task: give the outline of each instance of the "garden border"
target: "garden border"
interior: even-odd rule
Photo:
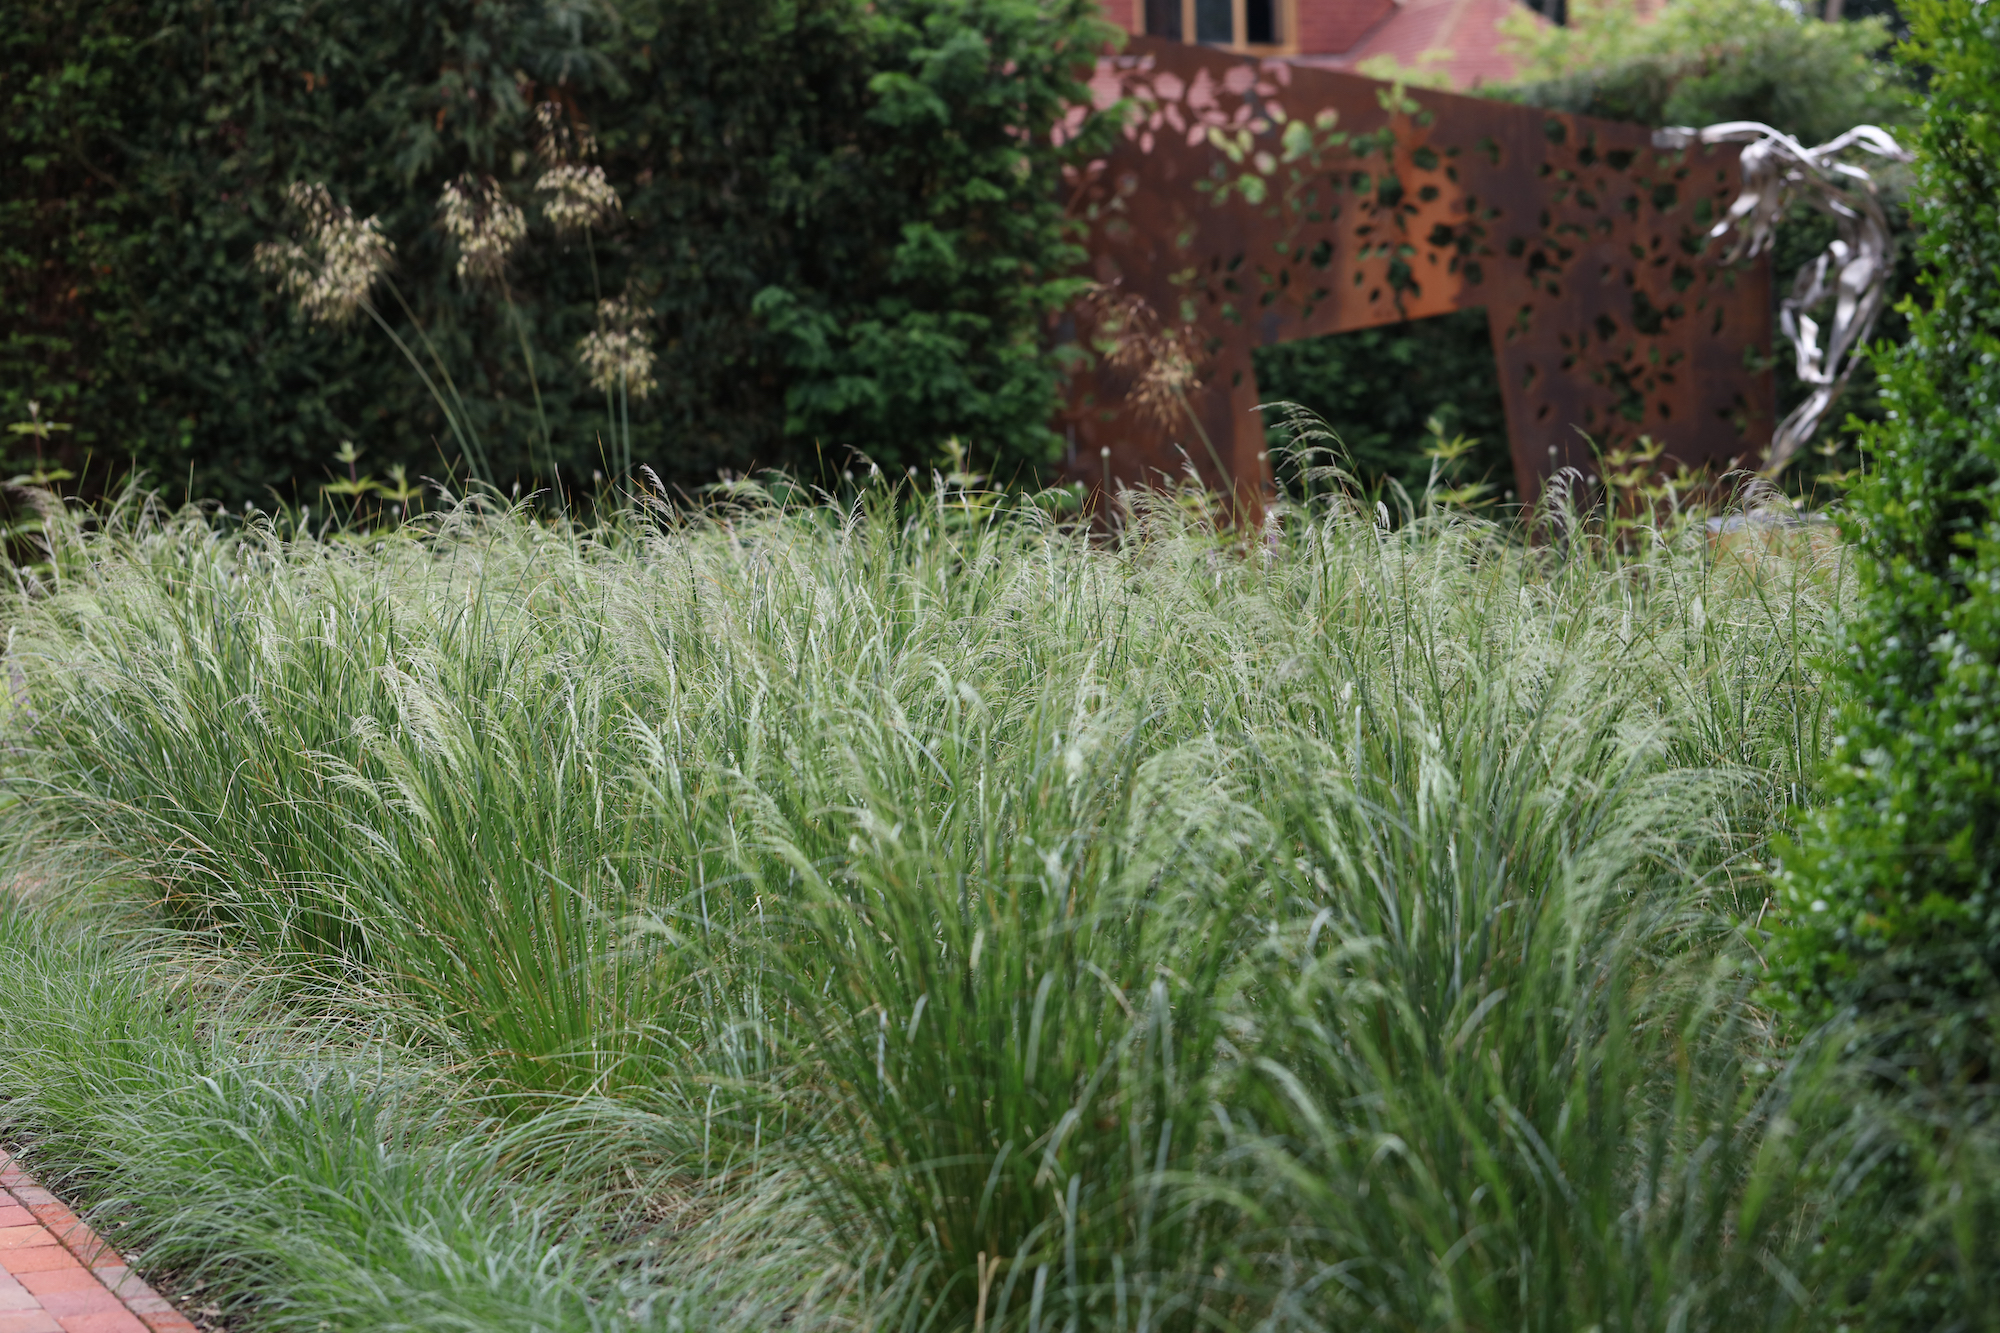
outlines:
[[[104,1241],[54,1194],[44,1188],[6,1151],[0,1149],[0,1333],[197,1333],[196,1326],[129,1268],[115,1248]]]

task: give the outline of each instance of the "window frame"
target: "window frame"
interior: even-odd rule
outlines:
[[[1231,0],[1232,40],[1228,43],[1196,43],[1195,38],[1195,0],[1180,0],[1181,34],[1179,40],[1187,44],[1199,44],[1240,54],[1291,55],[1299,53],[1297,38],[1299,0],[1272,0],[1279,36],[1278,42],[1252,44],[1240,39],[1247,29],[1247,0]],[[1135,0],[1142,26],[1145,15],[1144,0]]]

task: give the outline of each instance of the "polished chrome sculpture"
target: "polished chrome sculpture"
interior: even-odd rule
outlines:
[[[1864,124],[1812,149],[1766,124],[1739,120],[1702,128],[1672,127],[1655,133],[1658,147],[1679,149],[1695,144],[1741,143],[1742,190],[1724,219],[1710,231],[1718,240],[1734,228],[1738,237],[1724,262],[1754,257],[1771,247],[1777,225],[1795,202],[1803,202],[1834,218],[1838,235],[1821,255],[1798,271],[1790,294],[1780,304],[1779,327],[1795,349],[1797,374],[1813,391],[1776,427],[1765,462],[1766,475],[1777,475],[1809,440],[1853,370],[1852,353],[1868,338],[1883,306],[1894,261],[1893,239],[1870,172],[1841,158],[1855,148],[1891,161],[1906,162],[1912,157],[1883,129]],[[1835,304],[1823,347],[1820,323],[1810,314],[1831,298]]]

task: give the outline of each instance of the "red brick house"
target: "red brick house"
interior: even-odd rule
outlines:
[[[1326,68],[1349,69],[1384,56],[1403,67],[1417,67],[1444,75],[1455,90],[1512,78],[1515,63],[1504,51],[1499,25],[1510,13],[1534,13],[1517,0],[1105,0],[1106,16],[1133,32],[1202,43],[1251,54],[1266,54]]]

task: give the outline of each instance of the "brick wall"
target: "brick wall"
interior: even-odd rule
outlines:
[[[1297,0],[1298,48],[1302,54],[1337,54],[1348,50],[1371,28],[1395,10],[1395,0]]]

